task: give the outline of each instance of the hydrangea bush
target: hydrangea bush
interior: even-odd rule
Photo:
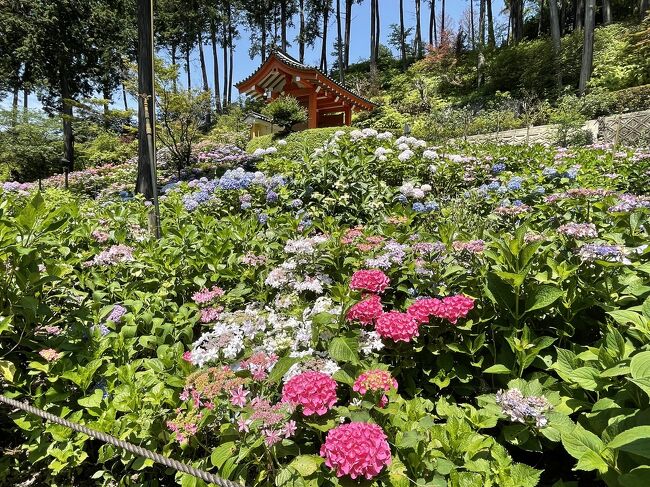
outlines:
[[[367,129],[337,133],[302,164],[288,162],[281,147],[249,157],[234,149],[216,148],[196,157],[213,172],[161,184],[162,239],[152,239],[147,227],[148,204],[138,197],[126,199],[112,191],[66,192],[47,183],[43,194],[33,184],[5,183],[0,192],[0,266],[0,383],[2,393],[252,487],[306,485],[481,485],[518,486],[582,484],[620,486],[645,485],[650,438],[650,305],[648,232],[650,153],[604,147],[569,149],[489,146],[435,147],[420,140]],[[18,411],[8,411],[0,423],[3,434],[0,483],[13,486],[29,480],[44,485],[149,485],[204,485],[198,481]],[[100,188],[108,186],[103,173],[79,176]]]

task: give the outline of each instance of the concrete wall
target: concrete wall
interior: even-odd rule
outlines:
[[[650,139],[650,110],[606,117],[602,117],[597,120],[588,120],[582,128],[592,133],[594,142],[605,143],[612,143],[626,145],[647,144]],[[542,143],[554,144],[557,140],[557,127],[553,125],[533,126],[528,129],[519,129],[469,136],[466,140],[476,142],[497,142],[507,144]]]

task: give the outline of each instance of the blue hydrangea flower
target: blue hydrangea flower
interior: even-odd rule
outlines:
[[[552,179],[558,177],[558,170],[552,167],[545,167],[542,172],[542,175],[548,179]]]
[[[268,219],[268,215],[265,213],[261,213],[258,215],[258,219],[259,223],[263,224],[263,225],[267,223]]]
[[[571,180],[573,180],[577,178],[578,172],[578,168],[574,167],[572,167],[565,172],[565,177],[566,177]]]
[[[499,189],[500,185],[501,184],[497,181],[491,181],[487,186],[487,190],[491,191],[495,191]]]
[[[516,176],[512,178],[511,178],[509,182],[507,184],[507,188],[510,190],[514,191],[519,190],[521,189],[521,185],[523,181],[523,178]]]
[[[266,195],[266,198],[267,202],[274,202],[278,200],[278,195],[279,194],[272,190],[269,190]]]
[[[419,202],[416,202],[412,204],[412,209],[417,212],[421,212],[425,211],[425,206],[423,203]]]
[[[498,174],[502,172],[506,169],[506,165],[504,163],[500,162],[494,164],[491,169],[491,172],[495,174]]]

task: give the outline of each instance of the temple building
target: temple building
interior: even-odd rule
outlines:
[[[308,122],[299,126],[294,126],[294,130],[351,125],[352,111],[372,111],[377,105],[369,100],[356,94],[318,69],[301,63],[284,52],[273,51],[263,64],[252,75],[235,85],[241,93],[255,99],[263,99],[269,102],[281,95],[289,95],[295,97],[308,110]],[[250,113],[246,120],[252,124],[251,135],[256,136],[275,132],[278,127],[274,127],[271,120],[259,114]]]

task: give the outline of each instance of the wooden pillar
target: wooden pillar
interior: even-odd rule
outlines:
[[[345,125],[349,126],[351,125],[352,111],[352,106],[348,104],[348,105],[345,106],[344,111],[345,116],[344,114],[345,120],[344,118]]]
[[[312,129],[313,128],[317,128],[318,124],[317,113],[317,96],[315,93],[310,95],[309,96],[308,122],[308,128]]]

